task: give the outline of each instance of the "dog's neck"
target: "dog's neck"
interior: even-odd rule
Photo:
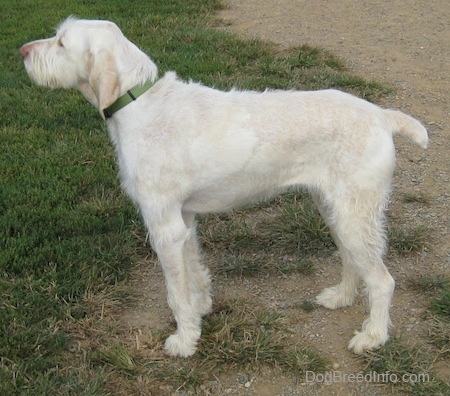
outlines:
[[[102,102],[98,102],[98,107],[102,116],[106,119],[112,117],[112,115],[135,100],[152,86],[157,79],[158,73],[158,69],[155,63],[151,60],[149,56],[132,43],[128,41],[128,45],[124,47],[128,50],[123,53],[119,53],[115,58],[115,68],[117,80],[109,86],[112,87],[116,86],[118,91],[109,103],[103,103],[108,107],[102,107]]]

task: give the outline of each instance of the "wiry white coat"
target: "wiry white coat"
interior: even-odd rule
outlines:
[[[151,89],[107,120],[108,131],[116,149],[122,186],[139,207],[165,273],[169,303],[178,325],[177,331],[166,340],[166,350],[172,356],[189,356],[194,353],[201,331],[201,317],[211,311],[211,292],[209,271],[200,263],[196,234],[195,214],[225,211],[242,204],[270,196],[293,186],[303,186],[309,189],[321,213],[331,230],[343,262],[343,276],[340,284],[324,290],[317,298],[318,303],[332,309],[352,304],[360,277],[365,282],[369,295],[370,315],[348,346],[357,353],[383,345],[388,338],[389,308],[395,283],[382,261],[385,244],[383,214],[389,191],[395,160],[393,134],[401,133],[423,148],[427,146],[427,131],[418,121],[398,111],[386,110],[348,94],[333,90],[311,92],[283,91],[250,92],[238,91],[223,92],[194,83],[181,82],[172,71],[157,81],[156,65],[122,34],[115,24],[105,21],[88,21],[69,18],[59,27],[54,38],[27,43],[21,49],[28,75],[38,84],[51,87],[78,88],[101,112],[129,89],[148,80],[155,81]]]

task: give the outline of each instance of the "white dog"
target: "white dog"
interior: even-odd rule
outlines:
[[[343,268],[341,284],[325,289],[317,298],[317,303],[331,309],[352,305],[360,278],[366,283],[370,305],[370,315],[350,342],[349,348],[357,354],[383,345],[388,340],[389,310],[395,282],[383,263],[382,257],[385,249],[384,212],[395,162],[393,135],[400,132],[425,149],[428,141],[426,129],[416,120],[398,111],[386,110],[348,94],[333,90],[310,92],[282,91],[266,91],[262,93],[243,91],[222,92],[196,83],[179,81],[172,71],[157,80],[157,68],[150,58],[129,41],[113,22],[69,18],[58,27],[55,37],[26,44],[20,49],[29,76],[37,84],[54,88],[77,88],[105,116],[110,137],[116,149],[122,186],[139,207],[164,272],[168,291],[168,301],[177,322],[177,331],[166,340],[165,347],[169,355],[187,357],[195,353],[200,336],[202,316],[210,312],[212,303],[209,271],[200,263],[195,217],[197,213],[224,211],[245,203],[267,197],[293,186],[304,186],[310,190],[321,214],[330,228],[342,259]]]

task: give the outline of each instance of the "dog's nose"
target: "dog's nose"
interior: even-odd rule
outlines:
[[[26,44],[24,45],[20,48],[20,52],[21,54],[24,58],[30,53],[31,49],[32,46],[30,44]]]

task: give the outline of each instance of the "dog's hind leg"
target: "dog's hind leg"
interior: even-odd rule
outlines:
[[[383,263],[383,257],[385,242],[383,214],[388,186],[377,185],[377,189],[360,191],[356,186],[346,186],[344,196],[340,197],[335,194],[333,203],[333,227],[337,243],[341,251],[344,268],[342,283],[333,288],[325,289],[318,297],[318,302],[331,309],[350,301],[355,292],[357,275],[365,282],[368,294],[370,307],[370,317],[364,321],[361,332],[356,332],[348,347],[356,353],[361,353],[365,350],[370,350],[383,345],[389,339],[388,330],[390,325],[389,310],[395,285],[394,280]]]
[[[354,187],[354,194],[348,187],[345,199],[335,200],[336,209],[335,216],[335,232],[342,248],[346,252],[347,265],[353,268],[366,284],[370,307],[370,317],[364,321],[361,332],[356,332],[348,347],[356,353],[361,353],[365,350],[370,350],[383,345],[388,339],[388,329],[390,324],[389,311],[395,284],[394,280],[383,263],[382,259],[385,243],[383,210],[385,203],[386,190],[380,186],[378,190],[368,191],[361,191]]]
[[[363,322],[362,331],[355,331],[355,335],[351,340],[348,346],[349,349],[358,354],[362,353],[367,350],[371,350],[379,347],[385,344],[389,337],[388,331],[391,324],[389,313],[390,306],[395,286],[394,280],[381,260],[374,260],[371,265],[371,269],[362,271],[362,277],[366,284],[368,293],[370,308],[370,316]]]
[[[317,303],[327,308],[332,309],[348,306],[353,304],[360,278],[352,262],[351,256],[339,238],[334,229],[334,218],[333,211],[325,201],[324,197],[319,191],[313,191],[311,194],[314,201],[322,217],[329,228],[334,241],[339,251],[343,267],[342,270],[342,278],[341,283],[332,287],[324,289],[316,298]]]
[[[195,308],[200,315],[203,316],[211,312],[212,307],[211,288],[211,279],[209,269],[201,263],[201,257],[197,239],[197,225],[195,219],[195,214],[189,213],[183,213],[183,218],[190,231],[184,247],[183,255],[185,264],[187,268],[187,275],[194,294],[195,302]]]
[[[194,354],[197,348],[197,343],[201,334],[201,315],[197,309],[198,300],[196,296],[197,286],[192,283],[188,266],[185,261],[188,242],[192,238],[191,233],[196,231],[187,227],[182,216],[181,209],[165,209],[162,213],[149,210],[147,211],[141,205],[141,211],[151,236],[153,247],[157,254],[162,266],[165,276],[168,298],[168,302],[177,323],[177,331],[167,338],[165,345],[165,351],[172,356],[188,357]]]

